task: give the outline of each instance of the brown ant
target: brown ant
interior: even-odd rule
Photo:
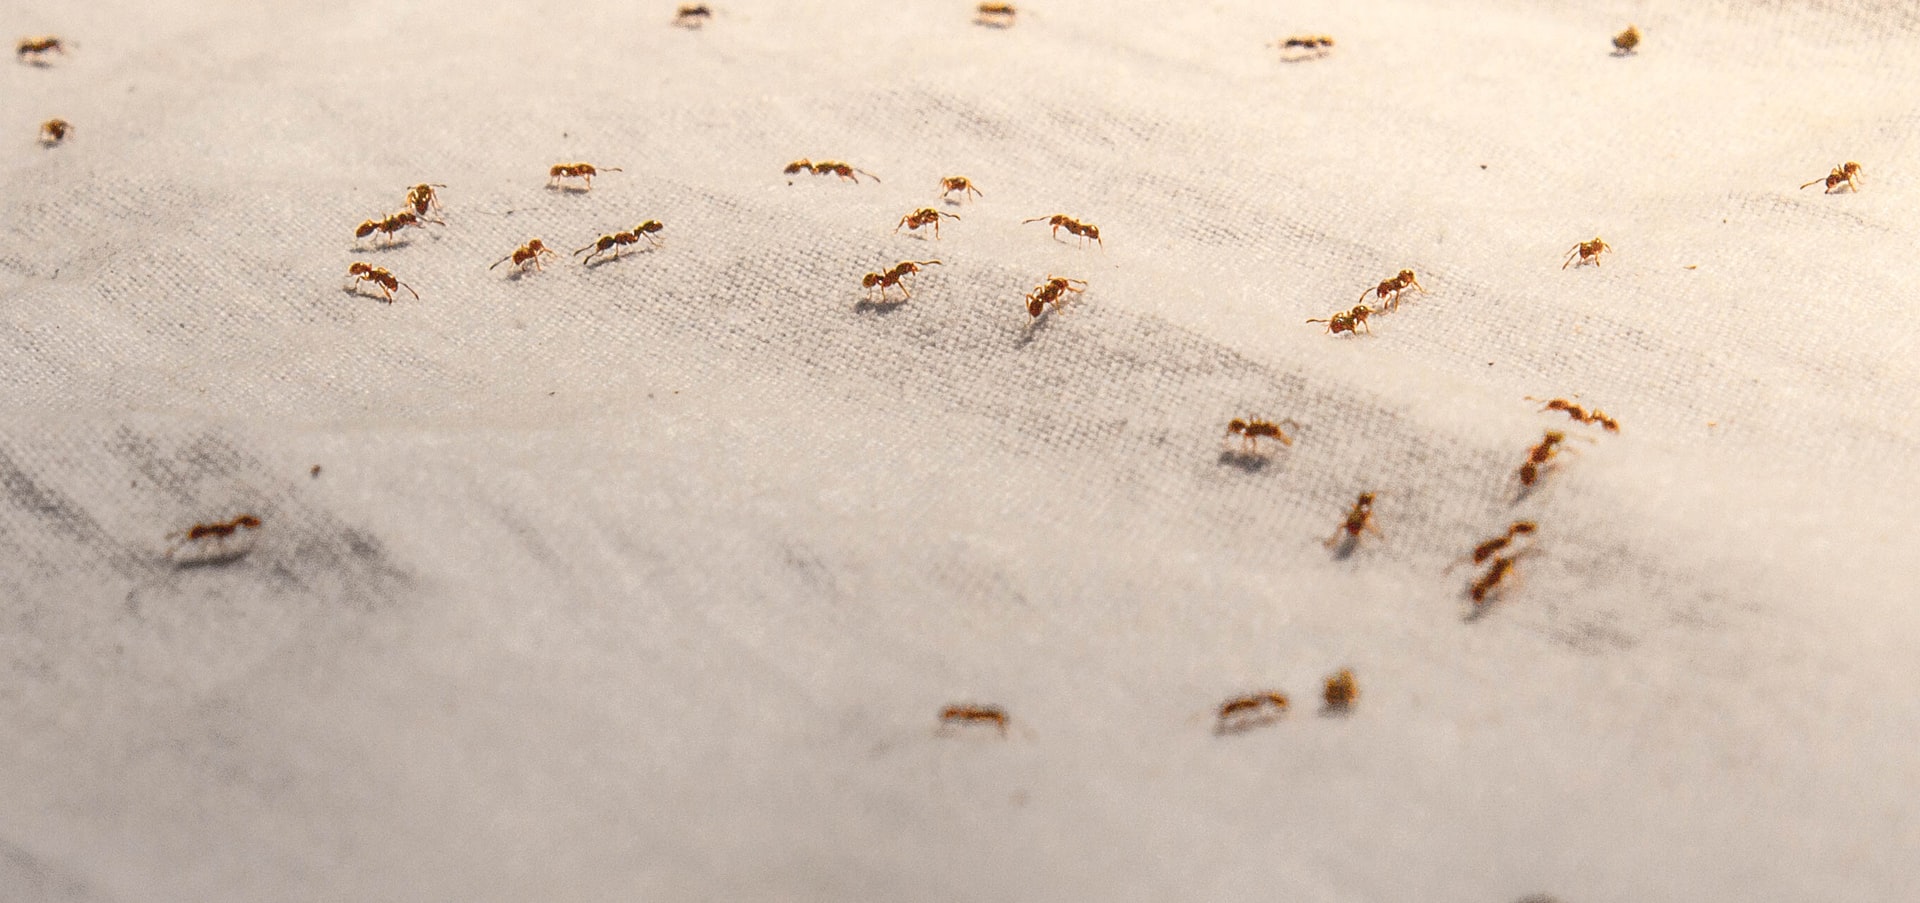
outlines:
[[[1589,412],[1581,406],[1564,398],[1557,398],[1547,401],[1541,412],[1555,410],[1564,412],[1577,422],[1599,425],[1608,432],[1616,433],[1620,431],[1618,422],[1598,409]],[[1541,400],[1528,395],[1527,400]]]
[[[72,124],[63,119],[55,118],[42,123],[40,129],[40,142],[45,145],[50,146],[56,145],[64,141],[70,131],[74,129]]]
[[[1600,256],[1602,252],[1611,250],[1610,246],[1600,238],[1596,236],[1593,240],[1578,242],[1567,254],[1567,258],[1563,265],[1564,270],[1570,265],[1583,265],[1590,262],[1597,266],[1601,265]]]
[[[1052,304],[1056,310],[1065,302],[1069,293],[1083,293],[1086,281],[1050,275],[1046,281],[1026,296],[1027,306],[1030,317],[1038,318],[1048,304]]]
[[[1515,573],[1518,560],[1525,555],[1533,553],[1534,549],[1529,548],[1513,554],[1496,557],[1486,571],[1470,585],[1468,594],[1478,611],[1491,601],[1495,593],[1507,579]]]
[[[27,62],[41,66],[46,65],[44,57],[48,53],[58,53],[64,56],[65,50],[63,40],[54,36],[44,36],[42,37],[22,39],[18,42],[16,52],[18,61]]]
[[[1064,227],[1071,234],[1083,239],[1092,239],[1104,248],[1098,226],[1081,222],[1065,214],[1049,215],[1022,220],[1022,224],[1045,221],[1052,227],[1053,237],[1057,240],[1058,231]]]
[[[1372,510],[1376,493],[1364,492],[1359,494],[1340,528],[1323,543],[1328,549],[1342,543],[1357,543],[1363,531],[1372,533],[1377,536],[1383,535],[1373,523]]]
[[[701,27],[712,18],[713,12],[707,5],[703,4],[684,4],[679,6],[672,24],[679,27],[697,29]]]
[[[858,169],[846,163],[838,161],[828,161],[814,162],[804,158],[793,162],[784,167],[783,172],[790,175],[802,172],[810,172],[814,174],[835,174],[846,180],[858,182],[858,174],[863,174],[877,182],[881,181],[877,176],[863,169]]]
[[[1282,431],[1279,424],[1265,420],[1236,418],[1230,421],[1226,431],[1227,435],[1237,435],[1242,438],[1244,453],[1249,454],[1258,454],[1258,438],[1271,438],[1288,447],[1292,446],[1293,439]],[[1289,419],[1279,422],[1298,426]]]
[[[1613,37],[1612,42],[1615,49],[1615,55],[1627,55],[1633,53],[1641,39],[1641,34],[1635,25],[1630,24],[1626,29]]]
[[[1862,171],[1861,164],[1850,161],[1835,167],[1824,179],[1817,179],[1799,186],[1802,190],[1806,187],[1825,182],[1825,193],[1834,193],[1842,183],[1853,191],[1858,192]]]
[[[1350,669],[1344,669],[1327,677],[1324,684],[1323,699],[1327,711],[1331,713],[1343,713],[1349,710],[1359,695],[1354,674]]]
[[[656,220],[648,220],[630,230],[603,235],[593,243],[571,253],[573,257],[589,250],[593,251],[582,263],[590,263],[598,255],[612,249],[616,258],[625,246],[636,244],[643,238],[653,247],[658,247],[658,240],[652,236],[664,228],[663,224]]]
[[[410,286],[399,280],[388,270],[363,262],[354,262],[349,266],[348,277],[356,280],[350,288],[357,293],[362,283],[371,282],[382,291],[383,303],[393,303],[395,289],[404,288],[419,301],[419,296]]]
[[[943,728],[951,726],[962,726],[972,724],[990,724],[996,727],[1003,738],[1008,734],[1009,718],[1004,710],[996,706],[950,705],[942,709],[939,717]]]
[[[393,240],[393,236],[401,230],[410,227],[425,228],[425,223],[429,222],[440,223],[433,219],[424,219],[411,211],[403,211],[385,217],[379,220],[366,220],[355,229],[355,239],[362,239],[378,231],[390,242]]]
[[[1218,707],[1215,732],[1222,735],[1242,732],[1277,720],[1288,712],[1291,703],[1285,693],[1277,691],[1264,691],[1228,699]]]
[[[983,193],[979,191],[967,177],[963,176],[942,177],[941,184],[943,198],[956,192],[961,192],[961,200],[966,200],[969,195],[984,197]]]
[[[1414,272],[1410,269],[1402,269],[1396,276],[1382,281],[1375,287],[1362,292],[1359,300],[1364,301],[1369,293],[1375,294],[1376,299],[1386,299],[1381,312],[1391,312],[1396,310],[1402,294],[1409,287],[1416,289],[1422,293],[1428,293],[1418,282]]]
[[[863,277],[862,283],[869,291],[869,297],[871,301],[873,288],[879,287],[880,293],[880,302],[886,301],[886,289],[897,284],[904,294],[903,300],[912,296],[902,280],[908,275],[919,272],[922,266],[943,264],[938,259],[928,261],[903,261],[882,273],[870,272]]]
[[[554,251],[546,247],[541,238],[534,238],[488,268],[490,270],[510,261],[524,273],[529,263],[537,270],[544,270],[540,259],[541,255],[558,255]]]
[[[975,24],[997,28],[1008,28],[1014,25],[1018,10],[1011,4],[1003,2],[983,2],[977,5]]]
[[[920,208],[902,217],[896,228],[896,233],[903,227],[910,231],[915,231],[923,226],[930,225],[934,227],[937,240],[940,233],[940,217],[959,219],[957,215],[942,212],[932,208]]]
[[[568,178],[579,178],[584,180],[585,186],[582,190],[591,190],[592,177],[601,172],[623,172],[619,167],[596,167],[589,163],[580,162],[555,164],[550,168],[548,188],[565,188],[559,180]]]
[[[1478,544],[1470,555],[1471,563],[1475,566],[1485,563],[1489,558],[1509,546],[1520,537],[1534,535],[1538,529],[1536,522],[1525,520],[1519,520],[1511,522],[1503,535],[1493,537]]]
[[[235,557],[247,553],[249,546],[243,545],[234,546],[229,543],[242,530],[252,531],[262,527],[262,519],[250,514],[241,514],[227,522],[197,523],[182,533],[176,534],[181,539],[167,551],[167,557],[183,563],[206,563]],[[193,554],[182,556],[181,552],[190,547],[198,547]]]
[[[1331,334],[1352,333],[1357,334],[1357,329],[1364,328],[1367,333],[1372,334],[1368,320],[1375,310],[1363,304],[1357,305],[1348,312],[1336,312],[1329,318],[1318,318],[1306,319],[1307,323],[1323,322],[1328,324],[1327,331]]]
[[[1322,35],[1298,35],[1287,38],[1283,41],[1270,42],[1269,46],[1278,46],[1289,61],[1297,61],[1325,56],[1330,53],[1335,43],[1333,37]]]
[[[1546,430],[1541,441],[1530,449],[1528,460],[1519,470],[1520,480],[1523,486],[1531,487],[1537,482],[1543,469],[1558,453],[1558,448],[1566,437],[1563,432],[1555,430]]]
[[[425,216],[432,210],[441,208],[435,189],[448,186],[443,184],[433,183],[424,183],[408,188],[403,209],[409,210],[420,216]]]

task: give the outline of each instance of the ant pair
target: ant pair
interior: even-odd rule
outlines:
[[[1410,269],[1403,269],[1395,275],[1362,292],[1356,305],[1347,311],[1334,313],[1328,318],[1309,318],[1306,323],[1326,323],[1328,334],[1357,334],[1363,330],[1371,335],[1370,318],[1396,311],[1403,295],[1410,288],[1426,294],[1426,289],[1418,283],[1416,273]],[[1377,308],[1365,303],[1369,295],[1382,302]]]
[[[1555,398],[1548,401],[1540,411],[1562,411],[1568,414],[1574,421],[1589,424],[1597,424],[1609,433],[1620,433],[1619,422],[1597,408],[1589,412],[1581,406],[1564,398]],[[1542,400],[1528,395],[1526,400]]]
[[[1050,275],[1045,282],[1026,295],[1027,309],[1031,318],[1037,319],[1050,303],[1057,312],[1070,295],[1084,292],[1085,281]]]
[[[1222,735],[1241,732],[1276,721],[1287,713],[1291,702],[1284,692],[1268,690],[1236,697],[1221,703],[1216,712],[1216,734]],[[1322,695],[1324,707],[1323,714],[1347,714],[1357,700],[1359,693],[1355,676],[1351,669],[1342,669],[1325,678]]]
[[[804,158],[790,163],[783,169],[783,173],[790,175],[802,172],[810,172],[815,175],[826,174],[835,174],[843,179],[859,183],[858,174],[864,174],[877,182],[881,181],[877,176],[865,170],[856,168],[846,163],[838,161],[823,161],[816,163]]]
[[[371,283],[381,290],[383,303],[392,304],[395,290],[404,288],[419,301],[419,296],[409,285],[397,279],[395,275],[386,269],[364,262],[355,262],[350,265],[347,276],[355,281],[348,286],[348,290],[358,293],[365,283]]]
[[[1469,585],[1468,593],[1477,610],[1492,600],[1493,594],[1514,571],[1520,558],[1538,550],[1532,545],[1514,552],[1501,554],[1521,538],[1534,536],[1539,528],[1535,522],[1527,520],[1512,521],[1503,534],[1484,541],[1475,547],[1470,557],[1472,565],[1476,567],[1491,561],[1486,570]]]
[[[873,290],[877,287],[880,293],[878,303],[886,304],[886,293],[888,288],[897,285],[902,289],[903,294],[902,303],[912,295],[902,280],[907,276],[919,272],[923,266],[943,264],[938,259],[928,261],[904,261],[897,264],[883,272],[869,272],[862,278],[862,286],[868,289],[869,303],[873,302]]]
[[[552,189],[561,189],[583,191],[591,191],[593,176],[601,172],[623,172],[619,167],[597,167],[589,163],[577,162],[555,164],[550,167],[547,188]],[[585,183],[583,188],[575,189],[560,180],[579,177]]]
[[[594,258],[611,249],[616,259],[625,247],[636,244],[643,238],[653,247],[659,247],[658,239],[653,238],[653,234],[661,231],[664,227],[660,221],[648,219],[631,230],[602,235],[594,242],[573,252],[571,256],[576,256],[589,250],[594,251],[583,260],[583,264],[591,264]]]
[[[1022,224],[1045,221],[1052,227],[1052,236],[1058,241],[1058,231],[1064,228],[1071,234],[1082,239],[1082,244],[1089,238],[1104,248],[1104,244],[1098,227],[1075,219],[1065,214],[1055,214],[1050,216],[1043,216],[1023,220]]]

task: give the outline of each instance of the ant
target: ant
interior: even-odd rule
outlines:
[[[1283,41],[1272,42],[1268,46],[1278,46],[1284,54],[1294,54],[1286,58],[1291,61],[1322,57],[1330,53],[1335,43],[1333,37],[1322,35],[1291,36]]]
[[[1475,567],[1486,562],[1489,558],[1509,546],[1520,537],[1534,535],[1538,529],[1536,522],[1525,520],[1519,520],[1511,522],[1504,534],[1484,541],[1477,545],[1471,554],[1471,562]]]
[[[1056,310],[1064,303],[1069,293],[1083,293],[1086,281],[1050,275],[1046,281],[1026,296],[1029,317],[1038,318],[1047,304],[1052,304]],[[1075,285],[1082,286],[1076,289]]]
[[[1258,439],[1263,437],[1277,440],[1284,446],[1290,447],[1293,441],[1291,437],[1284,433],[1276,423],[1264,420],[1234,418],[1229,424],[1226,431],[1227,435],[1238,435],[1242,438],[1245,454],[1258,454]],[[1280,422],[1296,425],[1289,419]]]
[[[1825,182],[1825,193],[1834,193],[1842,183],[1857,194],[1859,187],[1859,181],[1862,176],[1862,167],[1856,162],[1849,161],[1836,167],[1823,179],[1817,179],[1799,186],[1802,190],[1806,187]]]
[[[415,227],[424,229],[426,222],[440,223],[440,220],[424,219],[411,211],[403,211],[385,217],[379,220],[366,220],[355,229],[355,239],[362,239],[371,234],[378,232],[385,236],[391,243],[394,235],[404,228]]]
[[[1616,434],[1620,431],[1618,422],[1598,409],[1588,412],[1582,406],[1562,398],[1556,398],[1548,401],[1541,411],[1557,410],[1566,412],[1574,421],[1599,425],[1605,430]],[[1528,395],[1527,400],[1541,400]]]
[[[1602,252],[1612,250],[1610,246],[1600,238],[1596,236],[1593,240],[1578,242],[1567,254],[1567,258],[1563,265],[1563,271],[1570,265],[1583,265],[1590,261],[1597,266],[1601,265],[1600,256]]]
[[[44,36],[42,37],[22,39],[18,42],[16,52],[18,61],[27,62],[39,66],[46,66],[45,55],[49,53],[58,53],[65,56],[64,42],[56,36]]]
[[[1415,273],[1410,269],[1402,269],[1396,276],[1382,281],[1375,287],[1362,292],[1359,300],[1364,301],[1370,292],[1378,299],[1387,299],[1381,312],[1391,312],[1396,310],[1402,294],[1409,286],[1423,293],[1428,293],[1417,281]]]
[[[625,246],[636,244],[644,237],[652,247],[658,247],[658,241],[651,236],[665,227],[658,220],[648,220],[630,230],[603,235],[594,242],[572,253],[573,257],[589,250],[593,251],[582,263],[589,263],[600,254],[612,249],[616,258]]]
[[[1613,37],[1612,42],[1615,49],[1615,55],[1623,56],[1633,53],[1641,39],[1641,34],[1635,25],[1630,24],[1626,29]]]
[[[582,178],[586,186],[581,190],[591,190],[592,177],[601,172],[622,172],[621,167],[596,167],[588,162],[554,164],[550,169],[548,188],[565,188],[558,180],[568,178]]]
[[[232,546],[228,543],[242,530],[253,531],[263,526],[261,519],[251,514],[241,514],[227,522],[197,523],[182,533],[176,535],[181,539],[166,552],[169,558],[184,563],[205,563],[237,557],[246,553],[249,549],[247,545]],[[200,546],[196,552],[184,557],[179,554],[190,546]]]
[[[424,183],[408,188],[403,209],[410,210],[417,215],[426,216],[430,210],[441,208],[435,189],[448,187],[444,184],[432,183]]]
[[[679,6],[672,24],[676,26],[696,30],[712,19],[712,11],[707,5],[703,4],[684,4]]]
[[[1375,499],[1375,492],[1364,492],[1359,494],[1340,528],[1324,542],[1325,547],[1332,548],[1340,543],[1352,544],[1357,543],[1363,531],[1383,536],[1373,523],[1372,510]]]
[[[388,270],[363,262],[354,262],[349,266],[348,277],[357,280],[349,289],[358,293],[361,283],[371,282],[381,290],[384,303],[392,304],[395,289],[404,288],[419,301],[419,295],[410,286],[399,280]]]
[[[877,176],[863,169],[859,169],[841,161],[823,161],[816,163],[803,158],[787,165],[782,171],[787,174],[793,174],[804,171],[809,171],[814,174],[835,174],[846,180],[858,182],[858,174],[863,174],[877,182],[881,181]]]
[[[1343,669],[1325,679],[1323,698],[1327,713],[1343,713],[1349,710],[1359,695],[1354,674],[1350,669]]]
[[[1001,2],[983,2],[977,5],[976,24],[997,28],[1008,28],[1014,26],[1017,10],[1012,4]]]
[[[1285,693],[1277,691],[1263,691],[1257,693],[1236,697],[1222,703],[1217,710],[1216,734],[1239,733],[1274,721],[1286,714],[1291,704]]]
[[[902,301],[912,296],[902,280],[908,275],[919,272],[922,266],[943,264],[938,259],[927,261],[902,261],[883,273],[870,272],[863,277],[862,283],[869,291],[870,300],[873,288],[878,287],[880,291],[880,301],[885,302],[887,288],[896,285],[901,288],[904,296]]]
[[[540,259],[541,255],[558,255],[554,251],[546,247],[541,238],[534,238],[488,268],[490,270],[510,260],[523,273],[530,262],[535,270],[544,270]]]
[[[1071,234],[1084,239],[1092,239],[1104,248],[1098,226],[1081,222],[1065,214],[1054,214],[1056,215],[1037,217],[1023,220],[1021,224],[1044,221],[1050,224],[1053,236],[1057,241],[1058,231],[1064,228]]]
[[[1477,612],[1490,602],[1496,590],[1515,572],[1519,558],[1536,550],[1530,548],[1510,555],[1504,555],[1494,558],[1487,571],[1473,582],[1469,588],[1469,596],[1474,603]]]
[[[910,231],[915,231],[925,225],[933,225],[937,240],[940,236],[940,217],[959,219],[957,215],[946,213],[927,207],[923,207],[903,216],[896,228],[896,233],[903,227]]]
[[[973,724],[990,724],[996,727],[1003,738],[1008,734],[1009,718],[1004,710],[996,706],[950,705],[942,709],[939,717],[943,727]]]
[[[40,130],[40,140],[42,144],[49,146],[56,145],[64,141],[70,131],[74,129],[72,124],[63,119],[55,118],[42,123]]]
[[[1330,334],[1351,333],[1357,334],[1357,328],[1363,328],[1370,336],[1371,330],[1367,319],[1376,311],[1363,304],[1357,305],[1348,312],[1336,312],[1329,318],[1318,318],[1306,319],[1307,323],[1323,322],[1328,324],[1327,330]]]
[[[941,178],[942,198],[960,191],[963,202],[970,195],[984,197],[983,193],[979,191],[966,176],[950,176]]]
[[[1543,469],[1558,453],[1558,447],[1567,438],[1563,432],[1556,430],[1546,430],[1541,441],[1530,449],[1528,460],[1519,470],[1520,480],[1523,486],[1531,487],[1537,482]]]

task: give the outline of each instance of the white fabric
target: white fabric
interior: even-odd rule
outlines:
[[[1381,901],[1896,900],[1912,893],[1920,820],[1915,403],[1916,20],[1904,3],[1166,3],[1035,0],[1006,31],[973,26],[967,2],[720,2],[704,30],[670,28],[671,3],[8,4],[0,22],[73,42],[46,67],[0,66],[0,381],[0,900],[1206,900]],[[1543,527],[1515,585],[1476,621],[1454,558],[1519,517]],[[167,533],[246,511],[264,519],[252,553],[224,565],[172,567]],[[411,183],[443,182],[444,220],[393,249],[353,248],[352,225],[394,209]],[[1356,338],[1310,326],[1405,266],[1428,288]],[[1261,469],[1223,463],[1225,423],[1246,415],[1298,420],[1297,441]],[[1294,695],[1289,719],[1234,737],[1210,732],[1219,700],[1269,686]],[[983,190],[932,242],[891,229],[958,174]],[[584,269],[564,253],[649,217],[666,222],[662,248]],[[1321,545],[1358,491],[1377,491],[1380,536],[1340,559]],[[864,271],[933,258],[896,310],[856,309]],[[391,306],[340,291],[350,261],[383,265],[420,292]],[[1546,428],[1575,435],[1538,491],[1516,502],[1515,470]],[[1087,292],[1031,329],[1020,297],[1050,273],[1087,280]],[[958,701],[1004,705],[1013,730],[935,734],[937,710]],[[1573,396],[1620,419],[1618,437],[1539,411],[1524,396]],[[1316,715],[1320,679],[1351,666],[1362,695],[1347,718]],[[1080,248],[1020,219],[1065,212],[1100,226],[1105,250]],[[521,279],[486,266],[535,235],[564,257]],[[1327,58],[1288,65],[1262,43],[1295,32],[1335,36]],[[579,159],[609,168],[587,192],[546,191],[546,166]],[[779,174],[798,157],[844,159],[885,181]],[[1848,159],[1866,167],[1859,194],[1796,187]],[[1566,249],[1598,234],[1614,248],[1601,267],[1559,268]],[[50,116],[76,125],[60,148],[30,141]],[[1636,56],[1608,52],[1628,20],[1646,34]]]

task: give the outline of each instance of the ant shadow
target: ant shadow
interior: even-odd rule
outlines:
[[[1223,449],[1216,460],[1220,465],[1233,467],[1250,474],[1261,472],[1273,463],[1270,457],[1257,451],[1230,449]]]
[[[1347,702],[1327,702],[1322,705],[1318,713],[1321,718],[1346,718],[1352,715],[1352,704]]]
[[[901,309],[909,299],[902,298],[895,300],[881,300],[865,299],[855,304],[853,309],[856,314],[871,313],[882,316],[891,314]]]
[[[1275,724],[1284,718],[1284,714],[1269,714],[1263,716],[1217,723],[1213,731],[1214,735],[1219,737],[1236,736],[1248,733],[1255,730]]]
[[[394,250],[405,248],[413,244],[414,239],[408,238],[387,242],[377,242],[370,245],[363,245],[357,242],[352,250],[357,253],[369,253]]]
[[[1053,311],[1050,309],[1042,312],[1038,317],[1033,318],[1021,332],[1014,345],[1016,350],[1024,349],[1031,345],[1048,326],[1051,322]]]
[[[581,185],[549,183],[545,189],[549,191],[570,194],[583,194],[591,191],[590,185],[583,186]]]
[[[1330,544],[1332,551],[1331,556],[1334,561],[1346,561],[1353,556],[1359,545],[1359,539],[1356,534],[1346,533],[1336,543]]]
[[[651,253],[658,248],[649,247],[649,248],[631,250],[621,254],[611,255],[601,255],[582,263],[585,268],[592,270],[634,255]]]
[[[374,293],[365,291],[357,285],[342,286],[341,292],[351,296],[358,297],[370,298],[385,304],[389,304],[393,303],[391,299]]]

